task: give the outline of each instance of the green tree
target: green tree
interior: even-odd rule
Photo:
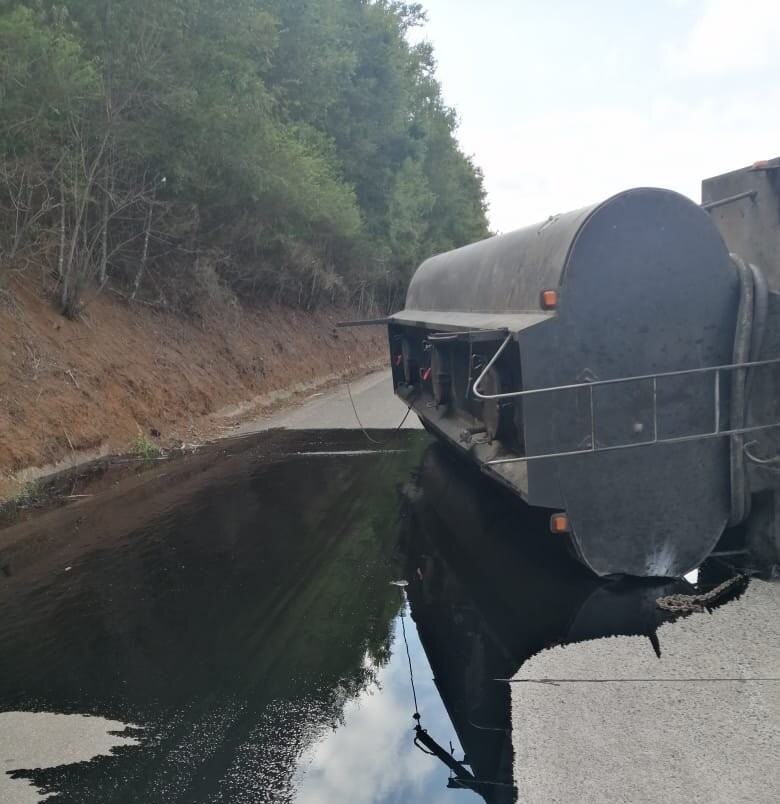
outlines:
[[[0,0],[0,97],[3,194],[16,200],[16,208],[0,209],[3,265],[50,261],[62,312],[75,316],[85,287],[112,282],[129,290],[131,298],[154,289],[163,299],[191,299],[222,284],[245,296],[284,300],[304,305],[342,294],[367,306],[397,307],[413,269],[425,256],[487,235],[482,174],[457,146],[455,113],[443,104],[430,45],[409,45],[406,33],[425,18],[421,6],[385,0],[77,0]]]

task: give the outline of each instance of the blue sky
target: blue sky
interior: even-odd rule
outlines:
[[[596,201],[627,187],[641,185],[666,186],[699,200],[701,178],[780,155],[780,0],[547,0],[423,0],[430,22],[412,36],[433,42],[446,101],[459,111],[461,145],[485,171],[492,227],[503,232]]]

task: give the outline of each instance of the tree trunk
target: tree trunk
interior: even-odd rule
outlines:
[[[65,199],[64,180],[61,174],[60,179],[60,242],[58,264],[58,275],[61,280],[63,279],[64,269],[65,244],[66,234],[66,216]]]
[[[149,207],[147,212],[144,238],[144,242],[141,259],[135,278],[133,291],[131,295],[131,300],[135,299],[138,292],[143,275],[146,269],[148,258],[148,252],[150,237],[154,199],[149,203]]]
[[[101,253],[99,276],[100,286],[105,284],[107,280],[108,240],[108,228],[110,209],[110,204],[113,188],[113,165],[111,160],[109,160],[106,169],[106,178],[102,209]]]

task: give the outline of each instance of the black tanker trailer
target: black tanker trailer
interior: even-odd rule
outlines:
[[[404,309],[388,319],[394,392],[417,413],[425,426],[531,505],[550,509],[552,531],[567,533],[579,558],[598,575],[679,576],[701,563],[727,528],[744,522],[755,508],[761,538],[777,545],[775,496],[780,480],[778,392],[780,381],[780,159],[704,181],[702,206],[673,191],[649,188],[631,189],[595,205],[427,259],[413,275]]]

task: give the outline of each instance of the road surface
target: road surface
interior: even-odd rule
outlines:
[[[780,765],[778,758],[780,711],[780,583],[754,580],[740,600],[728,603],[710,614],[704,611],[662,626],[658,632],[662,658],[656,656],[647,638],[621,636],[550,649],[535,656],[521,668],[512,682],[514,768],[522,804],[550,804],[554,802],[650,804],[680,800],[705,804],[754,804],[780,801]]]
[[[657,658],[647,637],[617,637],[546,649],[524,664],[511,681],[514,776],[522,804],[599,804],[683,801],[707,804],[759,804],[780,801],[780,782],[778,757],[780,709],[780,584],[755,580],[739,601],[662,626],[658,633],[662,658]],[[28,712],[0,715],[0,755],[7,768],[47,767],[108,754],[113,747],[131,744],[132,738],[118,735],[124,724],[98,718]],[[245,426],[243,432],[283,427],[297,429],[354,429],[359,426],[345,385],[311,397],[302,404]],[[385,429],[398,427],[407,409],[393,394],[389,371],[372,374],[351,384],[352,398],[363,427]],[[0,803],[41,801],[37,789],[0,771]],[[80,569],[69,561],[55,580],[64,590]],[[416,415],[409,414],[404,427],[420,428]]]
[[[348,384],[356,410],[351,406],[347,384],[341,384],[334,390],[314,395],[297,406],[286,409],[276,414],[258,419],[242,426],[238,433],[243,434],[278,427],[294,429],[352,429],[360,427],[355,410],[363,427],[384,429],[397,427],[406,414],[406,406],[394,395],[390,370],[382,370]],[[404,422],[404,428],[420,428],[421,424],[415,413],[409,413]]]

